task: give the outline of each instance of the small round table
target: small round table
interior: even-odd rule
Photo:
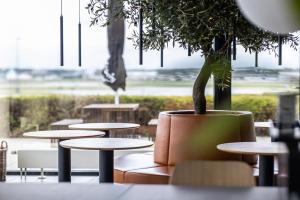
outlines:
[[[93,137],[100,136],[104,136],[105,134],[104,132],[98,131],[93,131],[73,130],[51,130],[47,131],[41,131],[27,132],[22,135],[25,137],[35,138],[42,139],[55,139],[59,140],[59,142],[70,139],[81,138]],[[70,182],[71,180],[71,158],[70,149],[68,149],[64,148],[59,145],[58,146],[58,181],[61,182]]]
[[[237,142],[233,143],[229,143],[221,144],[217,145],[217,149],[227,152],[239,154],[258,155],[259,157],[259,186],[273,186],[274,180],[273,182],[274,172],[274,156],[280,155],[281,154],[285,154],[288,152],[287,149],[283,143],[271,142],[272,143],[266,142]]]
[[[139,124],[129,123],[80,123],[82,124],[77,124],[69,125],[70,130],[71,129],[84,130],[92,130],[103,131],[105,132],[105,136],[103,137],[110,137],[110,130],[130,129],[135,129],[140,127],[140,125]]]
[[[59,143],[65,148],[69,148],[89,150],[99,150],[99,183],[113,183],[114,157],[114,150],[118,150],[135,149],[148,147],[153,145],[153,142],[138,139],[116,138],[88,138],[84,139],[78,139],[66,140]]]

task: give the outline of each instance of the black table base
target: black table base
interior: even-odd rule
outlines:
[[[61,182],[71,182],[71,151],[69,148],[65,148],[61,147],[58,143],[58,181]],[[59,142],[63,141],[64,140],[59,140]]]
[[[274,182],[274,156],[272,155],[260,155],[259,158],[259,186],[273,186]]]
[[[102,183],[113,183],[114,179],[113,181],[114,162],[114,152],[112,151],[106,151],[100,150],[99,153],[99,182]]]
[[[110,138],[110,131],[108,130],[104,130],[105,134],[103,137],[106,138]]]

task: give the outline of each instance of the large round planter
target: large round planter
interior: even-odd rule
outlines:
[[[190,110],[183,110],[179,111],[171,111],[161,112],[159,116],[155,142],[154,161],[161,164],[168,165],[174,165],[179,162],[186,160],[240,160],[245,161],[250,164],[256,164],[257,160],[256,156],[245,156],[227,153],[219,151],[216,147],[218,144],[231,142],[250,141],[256,141],[255,137],[253,117],[251,112],[243,111],[224,111],[208,110],[206,114],[199,115]]]

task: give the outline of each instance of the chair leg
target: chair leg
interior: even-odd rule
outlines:
[[[23,168],[20,168],[20,178],[22,181],[23,177]]]
[[[26,183],[27,175],[27,168],[24,168],[24,179]]]
[[[47,178],[46,177],[44,174],[44,168],[41,168],[40,176],[38,178],[42,180]]]

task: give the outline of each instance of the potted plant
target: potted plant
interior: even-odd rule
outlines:
[[[226,116],[237,116],[235,123],[242,123],[238,126],[231,126],[245,131],[247,129],[241,129],[247,123],[250,137],[245,140],[255,140],[253,129],[253,120],[248,112],[243,121],[239,116],[245,114],[241,112],[219,111],[207,111],[206,106],[205,89],[209,78],[213,75],[215,87],[214,106],[216,110],[231,110],[231,56],[236,54],[236,43],[243,46],[246,51],[253,52],[269,51],[276,53],[280,45],[284,43],[288,43],[295,48],[298,41],[296,37],[291,34],[279,35],[262,30],[251,24],[242,16],[234,0],[201,0],[197,1],[185,0],[158,1],[154,0],[109,0],[114,1],[123,2],[124,6],[118,7],[118,11],[114,18],[107,18],[106,12],[113,8],[107,0],[91,0],[87,7],[92,15],[92,25],[99,24],[105,26],[109,24],[113,20],[123,17],[132,24],[143,23],[143,31],[139,33],[135,32],[131,38],[136,44],[144,49],[160,49],[165,47],[167,43],[177,42],[184,48],[188,49],[193,52],[200,51],[205,61],[195,81],[193,88],[193,93],[194,111],[181,111],[162,113],[165,117],[167,116],[171,119],[175,115],[177,124],[187,124],[189,126],[182,125],[181,127],[190,131],[183,130],[184,133],[194,130],[202,131],[207,128],[203,128],[199,127],[201,123],[205,127],[209,124],[201,122],[208,119],[204,116],[208,116],[212,128],[207,130],[209,132],[220,132],[223,127],[218,130],[214,130],[214,126],[218,125],[217,121],[221,119],[226,119]],[[196,139],[193,141],[207,141],[196,136],[188,138]],[[159,119],[158,132],[160,128],[160,123],[165,120]],[[194,126],[189,123],[184,123],[194,121]],[[216,116],[218,120],[215,120],[213,116]],[[174,130],[181,126],[175,126]],[[221,114],[225,117],[220,118]],[[182,118],[183,122],[178,121]],[[194,119],[189,121],[190,117]]]

